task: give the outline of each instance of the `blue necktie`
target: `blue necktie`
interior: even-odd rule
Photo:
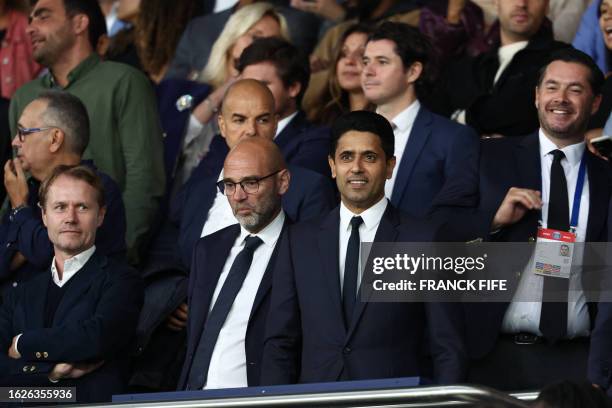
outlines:
[[[194,357],[187,384],[187,389],[201,389],[206,384],[210,362],[220,331],[223,326],[228,314],[250,268],[254,252],[263,242],[259,237],[252,236],[248,236],[245,241],[245,247],[236,257],[213,307],[208,316]]]
[[[549,277],[544,277],[543,288],[543,298],[539,328],[545,338],[551,342],[555,342],[564,337],[567,330],[567,300],[563,302],[555,302],[550,300],[565,294],[566,299],[569,288],[569,279]],[[570,227],[570,220],[567,185],[565,174],[560,161],[566,156],[561,150],[555,150],[551,152],[554,158],[551,167],[549,205],[547,223],[547,228],[564,231],[569,231]]]
[[[350,222],[352,229],[348,243],[345,261],[343,291],[343,308],[345,322],[347,329],[350,325],[355,305],[357,294],[358,268],[360,243],[359,227],[363,222],[362,217],[353,217]]]

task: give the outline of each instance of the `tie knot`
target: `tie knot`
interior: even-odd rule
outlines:
[[[264,242],[259,237],[255,236],[247,236],[245,240],[245,249],[254,250]]]
[[[552,161],[559,162],[564,158],[566,157],[563,151],[557,149],[550,152],[550,154],[552,154],[554,159]]]
[[[355,217],[353,217],[350,222],[353,230],[356,229],[358,229],[361,224],[363,223],[363,219],[361,217],[357,216]]]

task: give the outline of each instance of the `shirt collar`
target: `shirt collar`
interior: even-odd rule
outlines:
[[[68,87],[75,81],[82,77],[94,67],[101,62],[101,60],[97,53],[93,52],[89,56],[77,65],[67,76],[68,80],[68,84],[66,88]],[[50,71],[44,76],[43,81],[44,85],[49,88],[55,87],[57,86],[54,77]]]
[[[343,202],[341,202],[340,209],[340,222],[341,228],[348,230],[350,227],[350,222],[353,217],[361,216],[366,229],[370,229],[376,227],[379,223],[388,205],[388,201],[384,196],[381,200],[360,214],[355,214],[347,208]]]
[[[563,151],[569,164],[574,166],[579,164],[584,154],[585,148],[585,141],[579,143],[573,144],[560,149],[547,137],[541,128],[539,132],[540,156],[541,160],[542,160],[553,151],[557,149]]]
[[[241,226],[241,231],[238,242],[243,243],[246,237],[250,235],[259,237],[263,242],[263,244],[272,247],[274,247],[280,235],[285,219],[285,215],[282,208],[278,215],[265,227],[261,231],[256,234],[253,234]]]
[[[65,260],[64,265],[64,269],[63,273],[62,280],[59,279],[59,274],[56,265],[56,259],[54,256],[51,267],[52,278],[54,282],[57,286],[61,287],[67,283],[89,260],[94,253],[96,248],[95,245],[90,248],[70,258]]]
[[[278,122],[276,131],[275,138],[280,134],[293,118],[297,115],[298,111],[295,111],[295,112],[286,117]]]
[[[407,131],[413,124],[419,111],[420,107],[420,103],[417,99],[412,103],[408,107],[398,114],[390,121],[393,128],[398,130],[403,133]]]

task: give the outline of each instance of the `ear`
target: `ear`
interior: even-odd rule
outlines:
[[[282,195],[286,193],[290,185],[290,181],[291,177],[290,172],[288,169],[283,169],[279,174],[279,180],[280,178],[279,187],[279,195]]]
[[[328,162],[331,170],[331,174],[332,178],[336,178],[336,174],[335,163],[334,158],[330,155],[328,155]]]
[[[591,111],[591,115],[595,114],[598,110],[599,110],[602,99],[602,95],[600,94],[594,97]]]
[[[218,124],[221,135],[224,138],[226,138],[226,124],[224,118],[222,114],[219,114],[217,117]]]
[[[302,88],[301,84],[300,83],[296,81],[287,88],[288,94],[292,99],[295,99],[300,92]]]
[[[393,171],[395,167],[396,163],[396,157],[394,156],[390,157],[392,158],[387,159],[386,168],[386,179],[391,179],[393,174]]]
[[[412,84],[416,82],[420,77],[423,71],[423,65],[422,63],[417,61],[412,64],[408,69],[406,73],[406,79],[408,84]]]
[[[535,97],[534,102],[536,109],[539,109],[539,88],[537,85],[535,88]]]
[[[43,224],[46,226],[44,227],[48,227],[47,222],[47,216],[46,211],[43,205],[42,206],[40,202],[39,201],[38,205],[41,210],[41,214],[43,222]]]
[[[55,153],[56,153],[60,150],[64,143],[65,139],[65,134],[62,130],[58,129],[55,129],[52,134],[51,144],[49,147],[50,152]]]
[[[82,35],[82,34],[87,32],[89,27],[90,22],[89,17],[85,14],[78,14],[73,17],[73,29],[75,34],[78,35]]]
[[[106,206],[102,207],[101,207],[98,212],[98,220],[97,227],[99,228],[102,224],[104,220],[106,214],[107,208]]]

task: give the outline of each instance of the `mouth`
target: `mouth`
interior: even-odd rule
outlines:
[[[35,49],[39,47],[44,41],[44,39],[36,37],[31,39],[32,48]]]
[[[359,189],[364,187],[368,182],[368,180],[366,179],[361,178],[359,179],[349,179],[347,182],[347,184],[353,188]]]
[[[66,234],[77,235],[81,234],[81,231],[77,230],[64,230],[59,232],[61,233],[59,234]]]
[[[564,116],[568,116],[574,114],[574,110],[569,107],[562,107],[554,106],[556,107],[551,107],[547,108],[547,112],[551,113],[555,115]]]
[[[602,28],[603,34],[604,32],[604,37],[608,42],[612,42],[612,25]]]
[[[521,12],[518,12],[511,14],[511,18],[516,22],[521,24],[527,22],[529,18],[529,16],[527,13]]]

